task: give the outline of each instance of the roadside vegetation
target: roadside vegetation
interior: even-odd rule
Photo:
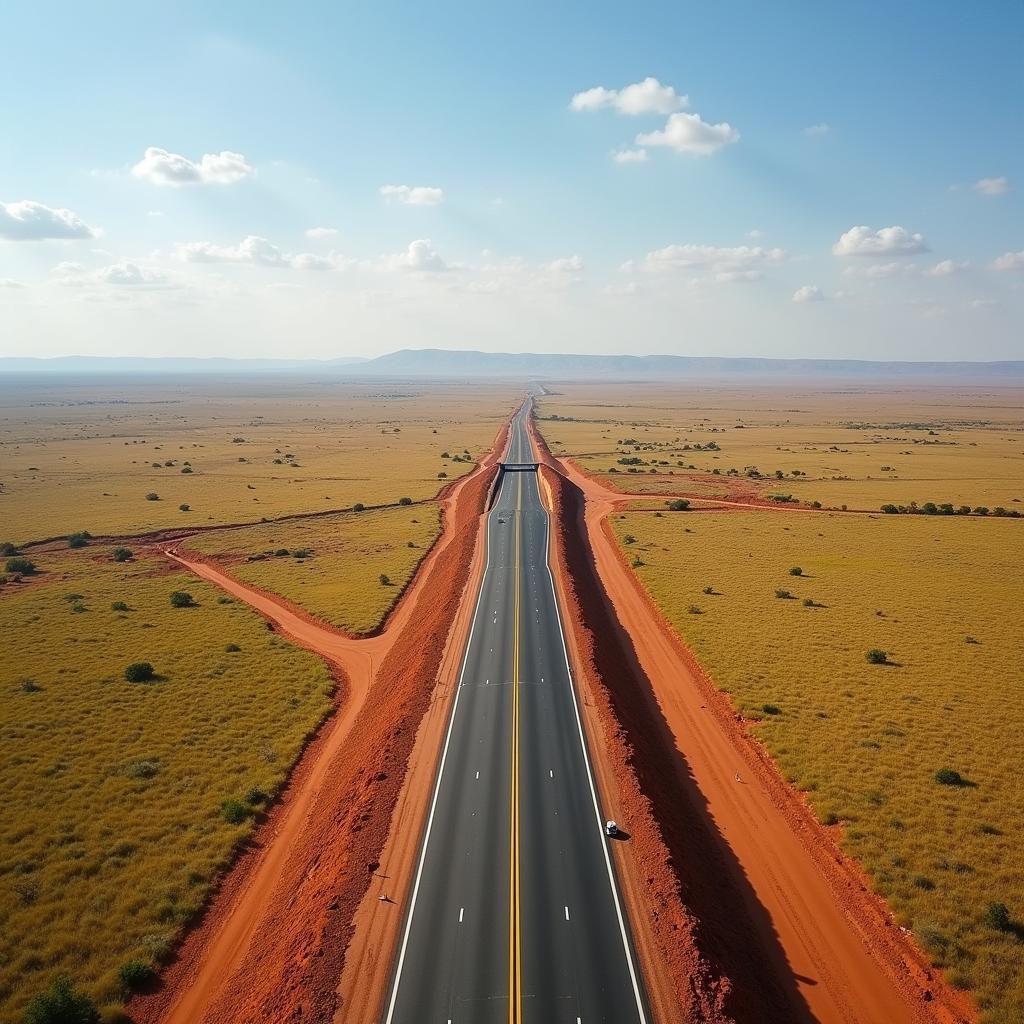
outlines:
[[[318,617],[355,636],[374,631],[382,622],[440,532],[440,514],[438,504],[428,503],[242,528],[210,533],[190,539],[186,547],[214,558],[237,578],[292,601]]]
[[[268,632],[259,616],[187,573],[168,571],[166,561],[138,552],[118,562],[113,547],[92,540],[80,551],[54,544],[32,555],[39,572],[0,590],[0,780],[5,808],[0,825],[0,1022],[89,1021],[94,1007],[108,1014],[133,990],[148,984],[155,970],[171,955],[177,936],[196,916],[215,878],[224,870],[281,784],[304,743],[330,708],[333,682],[323,662]]]
[[[725,690],[793,785],[805,792],[813,810],[865,869],[877,889],[955,986],[971,989],[992,1022],[1024,1019],[1024,857],[1017,841],[1024,803],[1016,767],[1024,761],[1024,691],[1020,639],[1024,634],[1024,550],[1017,522],[988,518],[810,515],[751,510],[679,516],[633,511],[614,515],[612,524],[639,578],[718,686]]]

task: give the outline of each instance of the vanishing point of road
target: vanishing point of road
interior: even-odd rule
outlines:
[[[513,419],[500,487],[487,520],[487,562],[481,584],[384,1011],[385,1024],[648,1024],[649,1013],[611,858],[590,766],[548,560],[549,518],[541,500],[533,450],[526,427],[531,405],[528,400]]]

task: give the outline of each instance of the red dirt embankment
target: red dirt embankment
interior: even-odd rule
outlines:
[[[281,600],[240,583],[213,565],[172,557],[251,605],[289,638],[326,658],[344,679],[339,709],[304,753],[280,801],[223,884],[200,926],[186,939],[159,992],[134,999],[128,1009],[139,1024],[229,1024],[294,1020],[329,1021],[337,1009],[337,989],[352,932],[354,915],[376,871],[420,722],[430,707],[441,663],[455,625],[480,529],[480,518],[493,470],[508,427],[504,428],[491,454],[474,473],[458,481],[443,501],[442,534],[380,636],[356,640],[324,627]]]
[[[634,837],[647,891],[643,900],[631,899],[626,864],[624,886],[634,919],[644,911],[683,1008],[691,1011],[697,1000],[713,998],[716,1012],[743,1022],[821,1022],[825,1024],[899,1024],[965,1021],[975,1016],[965,1000],[948,988],[896,926],[883,902],[871,894],[857,865],[845,858],[767,757],[746,734],[725,697],[710,681],[635,579],[604,520],[623,499],[569,468],[568,477],[535,436],[548,468],[543,471],[557,504],[559,545],[565,555],[559,582],[583,625],[579,654],[585,676],[596,681],[598,713],[605,734],[616,737],[607,758],[623,799],[637,802],[623,805],[622,819]]]

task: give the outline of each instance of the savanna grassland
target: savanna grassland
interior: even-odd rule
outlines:
[[[559,385],[559,393],[539,400],[544,435],[556,455],[570,455],[588,472],[625,491],[658,494],[682,492],[704,497],[740,494],[766,499],[783,494],[798,502],[876,511],[885,503],[906,506],[931,502],[1024,512],[1024,389],[991,383],[954,388],[931,388],[921,385],[840,385],[820,382],[799,387],[720,385],[629,384],[610,389],[608,385]]]
[[[73,382],[37,376],[0,380],[0,540],[20,543],[87,530],[98,536],[223,523],[249,523],[291,514],[397,503],[401,497],[431,499],[443,483],[471,471],[482,452],[489,450],[500,426],[523,393],[512,386],[328,382],[254,375],[235,379],[76,378]]]
[[[295,520],[203,534],[189,540],[187,548],[215,558],[237,578],[296,603],[314,615],[351,634],[367,634],[376,629],[395,602],[440,531],[440,516],[437,504],[427,504],[345,513],[319,518]]]
[[[0,599],[3,643],[0,647],[0,781],[5,807],[0,819],[0,1022],[20,1021],[28,999],[63,972],[101,1005],[119,1003],[127,991],[119,972],[129,964],[137,983],[166,957],[267,802],[276,793],[304,743],[329,710],[334,683],[323,661],[275,636],[252,611],[187,573],[171,571],[163,558],[140,556],[123,563],[113,562],[111,545],[73,550],[47,549],[32,554],[40,573],[29,583],[4,585]],[[130,683],[125,669],[142,661],[152,665],[153,678]],[[172,608],[170,595],[177,590],[191,595],[196,606]]]
[[[1020,390],[992,385],[958,389],[872,386],[785,388],[622,386],[565,386],[542,400],[540,427],[556,454],[569,454],[591,473],[625,492],[653,495],[612,515],[612,526],[639,579],[718,686],[727,692],[784,773],[867,872],[873,884],[954,984],[971,990],[989,1021],[1005,1024],[1024,1019],[1024,859],[1017,840],[1024,815],[1024,791],[1018,779],[1024,743],[1024,522],[994,511],[1024,509],[1024,413]],[[796,499],[774,510],[751,507],[670,511],[662,494],[710,497],[708,485],[743,502],[783,492]],[[931,515],[851,514],[827,511],[829,504],[871,509],[935,501]],[[989,515],[942,515],[940,502],[989,506]]]
[[[523,393],[513,385],[319,381],[256,375],[181,378],[12,376],[0,380],[0,776],[6,802],[0,818],[0,1023],[22,1022],[27,1003],[63,974],[115,1019],[118,1005],[166,960],[333,703],[333,680],[323,662],[270,633],[259,615],[161,557],[156,545],[123,538],[167,529],[244,580],[276,593],[354,635],[375,632],[440,532],[438,490],[472,470]]]

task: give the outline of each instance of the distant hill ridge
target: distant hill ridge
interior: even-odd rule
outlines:
[[[774,358],[658,355],[642,356],[527,353],[506,353],[437,349],[405,349],[370,359],[343,357],[328,360],[153,357],[96,357],[74,356],[45,359],[0,356],[0,372],[127,373],[167,373],[294,372],[327,374],[340,377],[389,376],[476,377],[493,376],[564,378],[731,377],[934,378],[1024,378],[1024,360],[983,362],[959,361],[881,361],[846,359],[778,359]]]

